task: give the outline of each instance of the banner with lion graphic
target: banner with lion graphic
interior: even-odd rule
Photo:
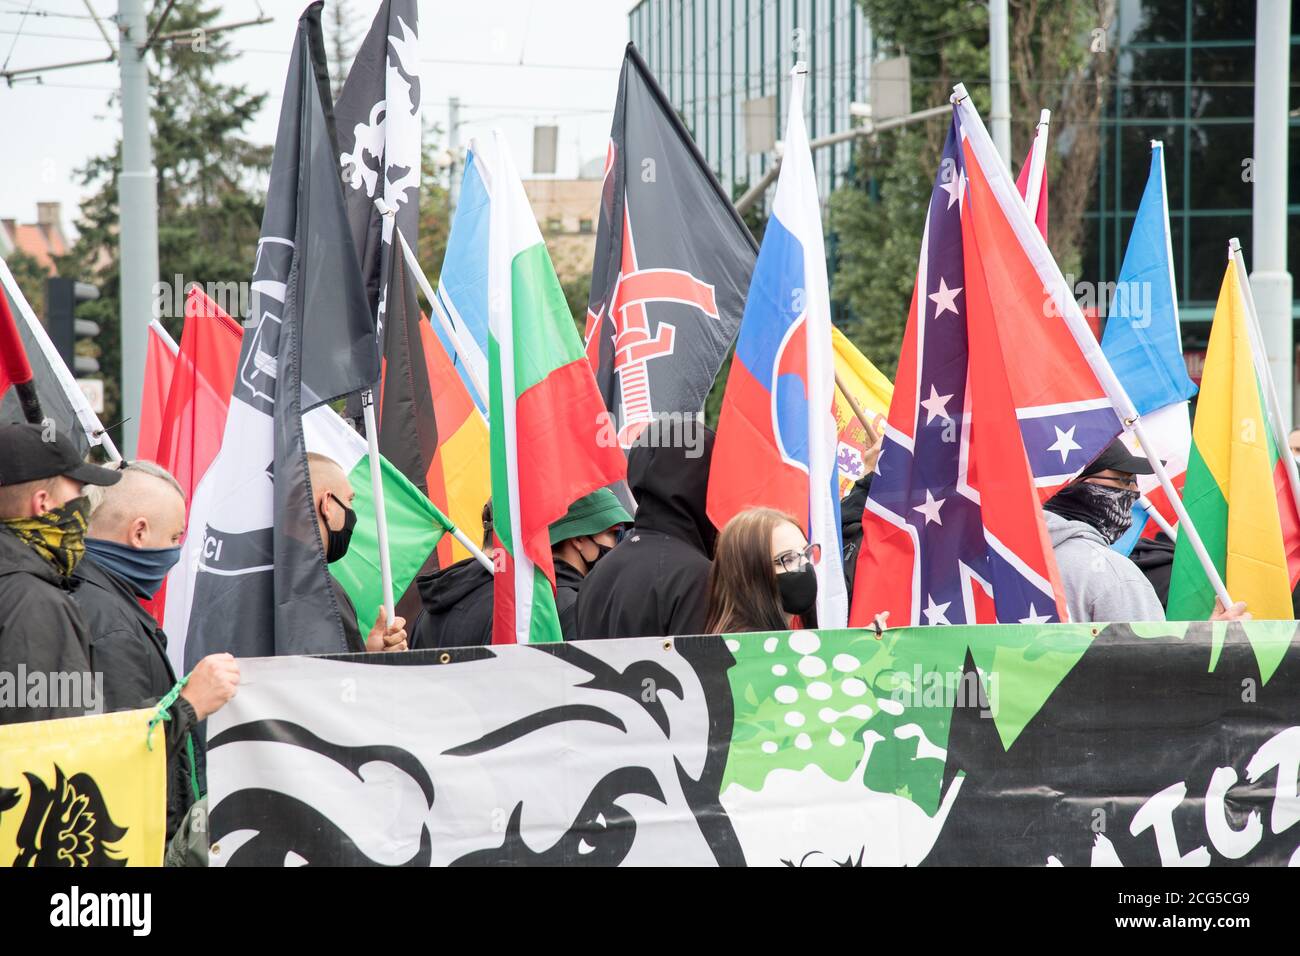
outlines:
[[[208,723],[211,865],[826,865],[1300,865],[1300,654],[1296,622],[1004,626],[796,632],[500,646],[402,654],[244,660],[241,692]]]
[[[152,750],[147,741],[152,708],[132,711],[4,726],[0,728],[0,865],[22,867],[153,866],[162,864],[165,832],[165,746],[162,726],[154,729]]]

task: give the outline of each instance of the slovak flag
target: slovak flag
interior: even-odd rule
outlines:
[[[819,627],[843,627],[847,616],[847,597],[842,566],[839,514],[832,330],[821,213],[812,159],[802,109],[807,67],[799,63],[793,70],[783,161],[772,208],[752,277],[719,420],[706,504],[710,519],[720,530],[737,512],[762,505],[788,513],[798,521],[811,543],[819,544],[817,616]]]
[[[954,96],[954,116],[929,205],[915,287],[877,474],[868,493],[850,624],[864,626],[880,611],[890,611],[890,625],[1059,622],[1067,619],[1066,605],[1040,504],[1112,442],[1132,408],[1088,330],[1067,285],[963,87]]]

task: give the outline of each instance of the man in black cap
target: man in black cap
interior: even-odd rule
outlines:
[[[1072,622],[1164,621],[1165,611],[1150,582],[1134,562],[1111,547],[1127,530],[1132,520],[1132,508],[1139,495],[1137,476],[1155,473],[1148,458],[1134,454],[1119,437],[1073,481],[1062,488],[1044,506],[1046,523],[1063,585]],[[1212,620],[1250,619],[1244,604],[1239,602],[1227,610],[1217,608]]]
[[[0,686],[0,724],[78,716],[103,705],[97,700],[63,701],[53,699],[54,694],[12,694],[12,690],[33,674],[44,674],[44,685],[51,690],[85,683],[66,680],[67,675],[90,673],[87,629],[71,594],[76,586],[73,572],[83,555],[89,508],[82,491],[85,484],[108,486],[120,480],[119,472],[83,462],[71,440],[51,427],[33,424],[0,424],[0,682],[10,685],[10,695]],[[65,675],[64,680],[50,681],[55,675]]]

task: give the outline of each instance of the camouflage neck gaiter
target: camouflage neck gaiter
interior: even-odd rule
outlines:
[[[85,553],[84,538],[87,526],[89,511],[89,500],[83,496],[37,517],[9,519],[0,519],[1,524],[53,566],[62,576],[69,577]]]

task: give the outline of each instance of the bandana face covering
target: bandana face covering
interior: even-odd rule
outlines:
[[[1044,507],[1064,518],[1083,522],[1093,527],[1109,542],[1113,544],[1129,529],[1132,519],[1132,508],[1138,497],[1138,491],[1111,487],[1080,481],[1062,488]]]
[[[152,599],[162,586],[168,573],[180,559],[180,546],[146,549],[138,549],[103,539],[87,538],[86,550],[97,563],[125,580],[140,598]]]
[[[63,576],[70,576],[84,554],[84,540],[89,511],[89,500],[85,496],[76,498],[64,505],[39,516],[30,518],[6,519],[1,522],[12,533],[46,560]]]

